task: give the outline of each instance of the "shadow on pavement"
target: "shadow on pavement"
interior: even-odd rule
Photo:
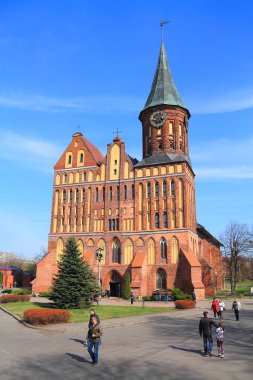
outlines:
[[[173,349],[179,350],[187,352],[192,352],[200,355],[203,356],[203,352],[200,350],[188,349],[181,347],[179,347],[171,345],[169,346],[167,346]]]
[[[82,345],[84,345],[84,340],[74,338],[70,338],[70,340],[74,341]]]
[[[83,362],[91,364],[91,361],[88,360],[78,355],[70,353],[66,353],[66,355],[67,355],[73,359],[79,362]]]

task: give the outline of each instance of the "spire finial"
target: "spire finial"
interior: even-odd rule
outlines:
[[[119,133],[122,133],[122,130],[119,130],[117,127],[116,131],[113,132],[113,134],[115,134],[118,139]]]
[[[163,33],[163,29],[164,25],[170,23],[170,21],[166,20],[162,20],[160,21],[161,33],[161,40],[163,43],[163,36],[164,38]]]

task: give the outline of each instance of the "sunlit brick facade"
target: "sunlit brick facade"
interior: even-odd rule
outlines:
[[[85,260],[97,271],[96,249],[101,246],[103,255],[101,263],[101,282],[103,289],[110,289],[112,297],[121,295],[123,277],[128,271],[131,278],[131,287],[136,296],[150,295],[154,290],[178,287],[190,293],[194,291],[199,299],[203,299],[205,292],[212,294],[222,286],[220,243],[201,226],[196,223],[196,213],[194,175],[189,157],[188,134],[188,122],[190,114],[183,104],[174,85],[168,65],[165,50],[162,43],[157,68],[149,97],[139,117],[142,124],[142,141],[143,159],[139,162],[128,154],[125,149],[125,143],[118,136],[107,147],[106,157],[79,132],[74,134],[71,142],[55,166],[51,226],[48,245],[49,253],[38,265],[36,278],[33,284],[34,293],[49,289],[54,275],[57,271],[57,261],[68,237],[74,235]]]

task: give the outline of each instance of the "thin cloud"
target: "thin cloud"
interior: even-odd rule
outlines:
[[[21,164],[26,163],[26,167],[32,169],[46,173],[52,173],[52,166],[56,161],[59,157],[63,151],[63,149],[55,144],[39,139],[32,138],[19,135],[17,133],[11,132],[0,131],[0,157],[5,160],[11,161],[18,165]]]
[[[253,107],[253,89],[249,88],[220,95],[216,94],[215,97],[207,97],[203,96],[195,100],[190,98],[188,102],[189,104],[189,108],[192,114],[203,114],[220,113],[224,113],[238,111],[246,109]]]
[[[246,166],[230,167],[232,168],[224,167],[202,168],[196,168],[195,171],[197,178],[210,180],[217,179],[222,179],[226,180],[231,179],[253,179],[253,168],[245,165]]]
[[[106,113],[113,111],[124,112],[135,112],[143,106],[143,101],[139,99],[127,97],[101,96],[78,97],[68,98],[62,98],[32,95],[15,95],[1,96],[0,94],[0,106],[11,108],[35,111],[58,112],[74,111],[87,113],[97,111],[95,112]]]
[[[194,171],[199,179],[211,180],[216,179],[253,179],[253,169],[252,165],[245,165],[248,161],[249,163],[253,162],[253,138],[248,138],[247,140],[241,139],[242,140],[219,139],[208,142],[202,142],[198,146],[193,144],[191,151],[191,157]]]
[[[193,144],[191,150],[191,158],[193,162],[221,162],[226,162],[227,164],[235,162],[239,162],[244,163],[248,160],[252,162],[253,160],[253,137],[248,137],[250,138],[238,140],[240,139],[233,140],[224,138],[206,142],[202,142],[198,145]]]

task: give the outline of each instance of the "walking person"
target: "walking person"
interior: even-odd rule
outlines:
[[[131,305],[133,305],[134,301],[134,293],[131,291],[130,295]]]
[[[94,365],[98,364],[98,359],[99,347],[101,343],[102,329],[102,328],[95,315],[94,314],[91,318],[91,324],[89,328],[88,335],[88,345],[87,349],[90,355],[92,360],[92,364]]]
[[[89,331],[89,330],[92,324],[92,317],[95,316],[97,320],[98,323],[100,323],[100,319],[98,315],[96,314],[94,309],[90,309],[90,316],[88,326],[88,333]],[[88,346],[88,334],[87,332],[87,336],[85,341],[84,342],[84,346]]]
[[[208,318],[208,312],[206,311],[202,313],[204,317],[202,318],[201,319],[199,323],[199,335],[203,337],[204,351],[204,356],[208,356],[212,357],[213,340],[212,337],[212,326],[218,327],[217,326],[212,320]]]
[[[209,310],[213,310],[214,316],[215,319],[217,315],[218,317],[219,309],[219,304],[218,299],[214,297],[212,302],[211,309]]]
[[[222,299],[221,297],[219,300],[219,316],[222,320],[223,318],[223,313],[225,310],[225,304],[223,300]]]
[[[239,321],[239,313],[241,306],[240,302],[235,299],[234,300],[232,306],[232,311],[233,309],[235,314],[236,320],[237,321]]]
[[[216,329],[216,336],[217,342],[218,356],[222,358],[224,358],[224,326],[220,323],[219,323],[217,328]]]
[[[165,293],[164,299],[165,303],[166,304],[167,304],[169,300],[169,296],[168,293]]]

